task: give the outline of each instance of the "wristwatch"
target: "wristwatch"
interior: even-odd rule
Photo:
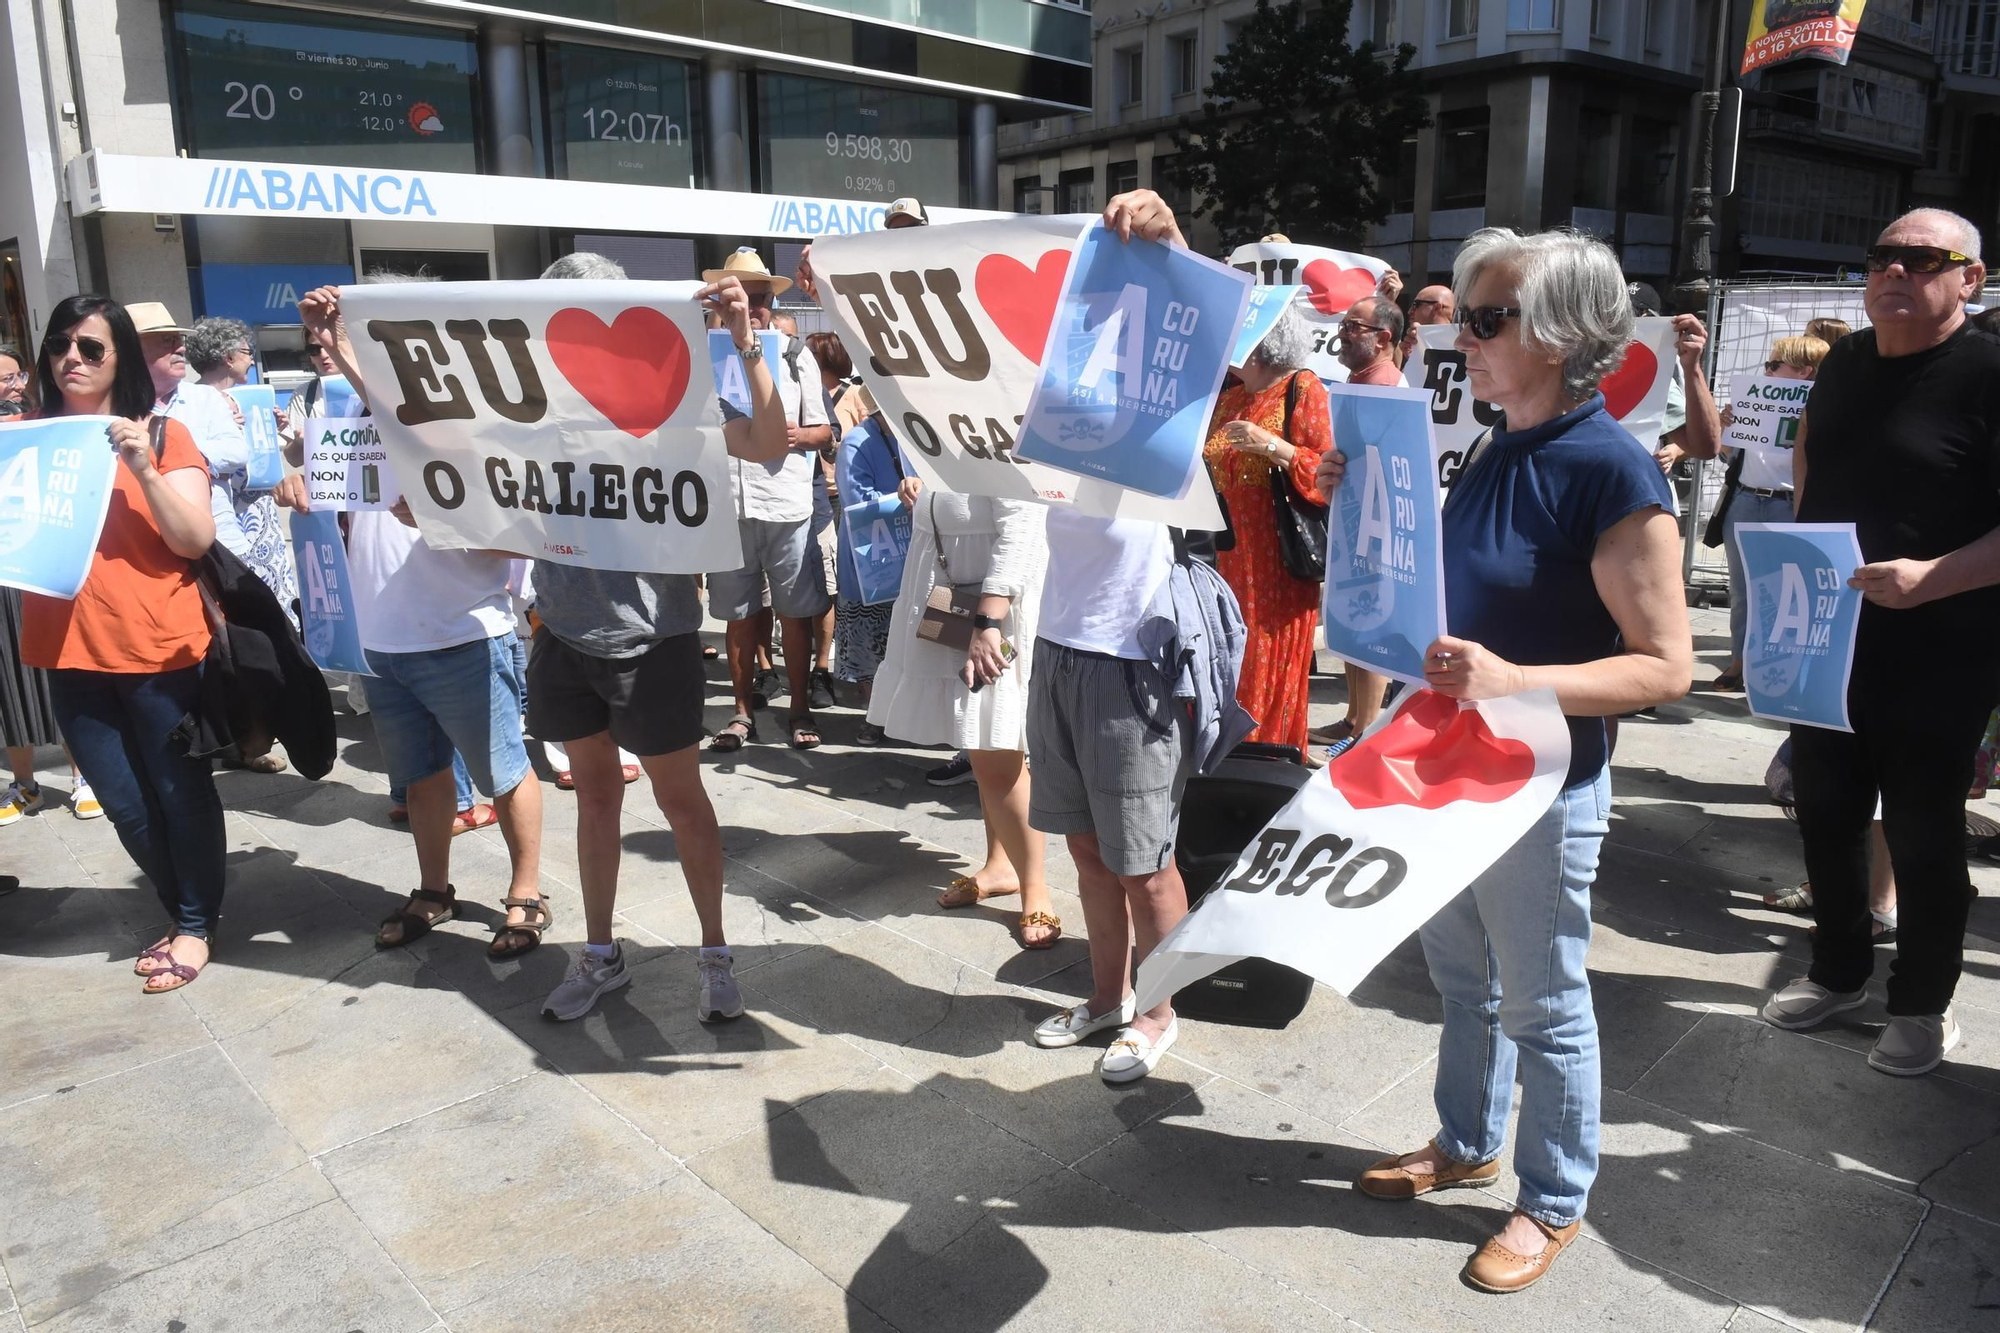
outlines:
[[[746,365],[762,360],[764,356],[764,350],[761,340],[753,334],[752,343],[747,347],[738,347],[739,356]]]
[[[972,618],[975,631],[994,630],[1002,630],[1003,624],[1001,619],[975,613]]]

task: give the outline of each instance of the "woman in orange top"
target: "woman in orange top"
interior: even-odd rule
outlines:
[[[1237,697],[1260,724],[1248,739],[1306,748],[1308,690],[1320,596],[1320,583],[1297,578],[1286,570],[1279,552],[1271,478],[1273,470],[1282,468],[1296,491],[1310,501],[1325,503],[1313,480],[1319,459],[1332,446],[1328,398],[1315,374],[1298,369],[1309,353],[1309,332],[1295,313],[1286,313],[1246,361],[1238,382],[1224,391],[1214,411],[1204,457],[1228,507],[1235,535],[1234,549],[1219,554],[1219,571],[1238,598],[1248,633]],[[1290,418],[1286,423],[1287,388],[1295,382]]]
[[[165,936],[141,954],[135,968],[149,994],[186,986],[207,961],[225,885],[223,815],[208,761],[193,759],[171,733],[199,704],[201,669],[211,639],[191,562],[205,554],[214,538],[208,467],[186,429],[166,420],[163,449],[156,460],[149,423],[156,396],[138,336],[123,306],[104,298],[78,295],[59,303],[51,316],[37,371],[45,414],[114,417],[106,432],[121,461],[90,573],[74,600],[25,594],[21,655],[28,664],[48,669],[55,715],[81,774],[101,801],[126,850],[149,879],[171,919]]]

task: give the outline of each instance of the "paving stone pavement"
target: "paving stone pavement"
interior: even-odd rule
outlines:
[[[1117,1091],[1094,1078],[1095,1045],[1047,1053],[1024,1041],[1032,1022],[1088,988],[1082,917],[1066,857],[1049,857],[1067,939],[1047,954],[1017,950],[1002,905],[946,915],[930,900],[983,847],[975,789],[925,786],[936,752],[853,748],[854,711],[827,715],[828,746],[808,756],[769,743],[703,762],[729,854],[727,923],[749,1012],[723,1027],[694,1021],[696,929],[664,821],[640,787],[628,793],[620,931],[635,959],[633,983],[577,1024],[544,1023],[538,1009],[581,937],[571,797],[548,788],[544,880],[558,913],[548,946],[507,964],[482,954],[507,879],[504,845],[491,829],[454,842],[454,879],[470,911],[408,949],[378,953],[370,928],[415,880],[409,837],[388,825],[378,753],[365,718],[341,716],[342,762],[326,781],[227,773],[230,896],[215,961],[194,987],[143,997],[130,962],[159,926],[157,905],[106,827],[55,809],[0,832],[0,865],[27,885],[0,906],[0,1328],[208,1333],[486,1333],[501,1330],[1496,1330],[2000,1330],[2000,872],[1983,868],[1959,1010],[1966,1040],[1934,1078],[1894,1081],[1865,1067],[1882,999],[1817,1034],[1778,1033],[1753,1017],[1767,989],[1804,969],[1805,921],[1764,909],[1758,895],[1801,875],[1796,830],[1763,800],[1759,779],[1779,735],[1700,686],[1688,699],[1623,725],[1591,956],[1605,1051],[1604,1164],[1582,1240],[1544,1285],[1504,1300],[1462,1286],[1457,1269],[1507,1212],[1513,1183],[1395,1207],[1350,1189],[1366,1163],[1428,1137],[1438,1003],[1414,944],[1400,950],[1348,1001],[1324,989],[1282,1034],[1188,1023],[1156,1077]],[[1720,663],[1722,616],[1700,612],[1705,677]],[[1316,720],[1331,719],[1338,686],[1315,681]]]

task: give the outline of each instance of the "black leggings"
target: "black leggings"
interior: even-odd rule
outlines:
[[[1893,1015],[1939,1015],[1951,1001],[1962,967],[1963,938],[1973,895],[1965,858],[1964,807],[1976,753],[2000,685],[1933,688],[1919,684],[1912,672],[1856,662],[1849,695],[1854,734],[1800,725],[1792,729],[1793,775],[1804,857],[1812,888],[1816,926],[1810,979],[1834,992],[1859,991],[1871,975],[1874,957],[1868,908],[1869,830],[1879,792],[1885,832],[1898,889],[1898,949],[1888,983],[1888,1012]],[[1905,662],[1942,660],[1912,649]]]

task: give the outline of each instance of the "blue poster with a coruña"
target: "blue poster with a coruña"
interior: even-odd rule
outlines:
[[[735,410],[747,416],[753,415],[747,370],[735,346],[733,336],[727,329],[709,329],[708,343],[718,396]],[[764,330],[757,334],[764,350],[764,358],[775,383],[778,376],[790,373],[781,363],[785,337],[776,331]],[[820,386],[802,386],[802,391],[808,387],[817,392]]]
[[[299,581],[299,605],[303,641],[313,661],[325,670],[371,675],[362,645],[338,513],[315,510],[290,516],[290,533]]]
[[[1862,594],[1847,582],[1863,561],[1853,524],[1742,524],[1735,530],[1748,596],[1743,675],[1752,713],[1760,718],[1852,732],[1847,697],[1855,651]]]
[[[873,605],[895,601],[899,592],[906,558],[912,540],[913,514],[898,495],[888,495],[844,507],[843,514],[848,539],[846,545],[854,566],[863,604]]]
[[[121,462],[108,434],[113,417],[75,416],[0,425],[0,584],[65,599],[74,598],[87,579]]]
[[[1179,247],[1137,239],[1124,243],[1098,223],[1086,231],[1070,267],[1041,361],[1038,381],[1014,451],[1017,456],[1153,496],[1180,497],[1201,472],[1201,455],[1210,416],[1253,286],[1249,275]]]
[[[1440,503],[1429,393],[1420,390],[1327,383],[1333,444],[1347,458],[1341,486],[1329,497],[1328,562],[1323,591],[1323,626],[1328,650],[1344,660],[1420,688],[1425,686],[1423,660],[1428,647],[1446,631]]]
[[[275,389],[265,384],[247,384],[227,390],[241,412],[249,458],[245,486],[248,491],[268,491],[274,489],[284,477],[284,462],[276,418],[277,408]]]
[[[1272,330],[1304,289],[1300,286],[1259,286],[1253,287],[1242,323],[1238,330],[1230,361],[1231,367],[1241,367],[1256,348]]]

